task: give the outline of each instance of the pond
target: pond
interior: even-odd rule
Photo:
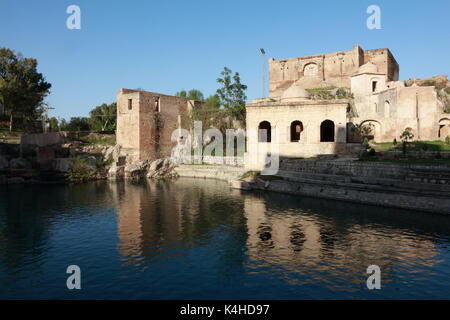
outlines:
[[[135,184],[124,182],[101,182],[73,185],[49,185],[0,188],[0,299],[383,299],[448,298],[450,290],[450,217],[439,215],[271,193],[245,193],[230,189],[224,181],[182,178],[175,181]],[[69,265],[78,265],[81,271],[81,290],[69,290],[65,284],[69,276],[66,272]],[[369,265],[378,265],[381,271],[381,290],[369,290],[365,282],[370,275],[366,272]]]

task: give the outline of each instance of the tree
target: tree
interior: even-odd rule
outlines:
[[[406,154],[407,149],[407,145],[410,139],[411,141],[414,137],[413,133],[411,128],[406,128],[401,135],[400,138],[402,140],[403,144],[403,153]]]
[[[111,130],[116,130],[116,126],[117,104],[114,102],[109,105],[105,103],[96,107],[90,111],[90,124],[92,129],[100,131]]]
[[[10,121],[9,130],[13,131],[13,118],[17,115],[21,115],[27,120],[33,120],[40,116],[41,109],[39,108],[42,104],[44,99],[50,92],[51,84],[47,82],[41,73],[37,72],[37,60],[32,58],[25,58],[20,54],[6,48],[0,48],[0,99],[5,110],[10,116]]]
[[[199,90],[195,89],[192,89],[187,92],[185,90],[181,90],[181,91],[176,93],[176,96],[181,97],[188,98],[192,100],[203,101],[204,101],[204,97],[203,93]]]
[[[231,70],[224,66],[224,69],[221,73],[222,78],[218,78],[217,81],[223,87],[217,89],[216,93],[220,102],[220,105],[231,112],[231,114],[239,120],[245,121],[245,104],[246,98],[245,91],[248,87],[242,83],[241,85],[239,73],[237,72],[233,75]]]
[[[49,122],[49,131],[51,132],[55,132],[59,131],[59,126],[57,118],[53,117],[52,117],[48,120]]]
[[[90,129],[90,123],[89,118],[83,117],[72,117],[66,127],[66,130],[69,131],[89,131]]]
[[[211,108],[212,109],[220,109],[220,100],[216,93],[215,95],[214,95],[209,96],[206,100],[205,98],[205,104]]]

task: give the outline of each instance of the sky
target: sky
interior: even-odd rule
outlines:
[[[87,116],[90,110],[100,104],[113,102],[120,88],[137,88],[171,95],[183,89],[200,89],[206,96],[214,93],[218,87],[216,80],[225,66],[240,73],[242,82],[248,86],[247,94],[248,100],[262,96],[262,60],[258,48],[264,48],[268,57],[279,59],[348,50],[358,43],[363,49],[389,48],[400,65],[400,79],[428,77],[450,72],[450,44],[448,33],[449,0],[420,1],[416,0],[369,0],[276,1],[228,0],[185,0],[179,1],[127,0],[52,0],[0,0],[0,47],[6,47],[38,60],[38,69],[52,85],[51,93],[47,98],[48,104],[54,108],[49,115],[68,119],[75,116]],[[65,22],[70,15],[66,11],[69,5],[78,5],[81,11],[81,30],[69,30]],[[366,27],[369,5],[378,5],[381,10],[381,30],[371,30]]]

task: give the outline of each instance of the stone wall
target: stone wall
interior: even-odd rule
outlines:
[[[134,162],[149,160],[166,157],[171,155],[171,151],[176,143],[171,140],[172,134],[181,124],[181,116],[189,111],[196,103],[190,99],[149,92],[125,89],[121,89],[117,96],[117,142],[122,148],[123,155],[127,156],[127,161]]]
[[[306,158],[316,156],[322,154],[347,154],[353,151],[347,148],[346,137],[347,110],[348,100],[305,100],[300,103],[270,102],[247,104],[247,151],[250,156],[255,157],[268,151],[272,153],[278,154],[282,157],[301,157]],[[334,127],[333,131],[334,135],[333,141],[322,141],[321,125],[325,120],[332,121]],[[264,122],[269,122],[271,127],[271,143],[259,141],[258,134],[259,125]],[[292,141],[291,125],[296,121],[300,121],[302,127],[299,141]]]
[[[246,170],[242,167],[237,167],[221,165],[180,165],[174,169],[177,174],[181,177],[204,178],[221,180],[230,182],[238,179],[244,174]]]
[[[230,166],[243,166],[244,164],[244,157],[232,157],[224,156],[226,157],[208,156],[203,156],[202,158],[202,162],[208,164],[215,164],[222,165],[222,164]]]
[[[295,182],[290,181],[277,180],[270,182],[260,189],[270,191],[298,195],[331,199],[372,205],[398,208],[445,214],[450,214],[450,199],[447,197],[429,196],[425,196],[418,192],[405,194],[405,193],[392,192],[378,188],[374,189],[367,186],[357,186],[333,184]]]
[[[338,175],[340,176],[360,178],[367,178],[367,182],[371,179],[391,179],[405,181],[427,182],[438,184],[450,185],[450,167],[444,165],[440,166],[432,165],[415,165],[362,161],[323,161],[283,159],[280,162],[280,170],[294,172],[318,174]]]
[[[399,70],[399,66],[395,59],[388,49],[363,50],[358,46],[354,46],[352,50],[302,57],[276,60],[272,59],[269,60],[270,82],[269,86],[271,97],[281,96],[283,92],[296,81],[302,88],[315,88],[332,86],[339,87],[350,87],[350,77],[354,75],[358,72],[359,67],[366,63],[370,62],[376,65],[380,71],[384,73],[387,81],[394,81],[398,80]]]
[[[438,105],[436,92],[434,87],[400,87],[380,91],[372,94],[356,96],[354,105],[356,116],[351,119],[351,122],[359,124],[367,124],[373,126],[373,137],[376,142],[391,142],[395,139],[400,140],[400,136],[406,128],[411,128],[415,140],[423,140],[432,141],[440,139],[445,139],[445,137],[439,137],[439,122],[442,111]]]

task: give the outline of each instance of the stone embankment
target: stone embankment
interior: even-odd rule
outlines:
[[[123,164],[119,161],[115,162],[108,170],[108,178],[115,180],[126,179],[136,181],[140,180],[144,178],[153,179],[157,180],[160,179],[169,179],[178,177],[178,173],[174,170],[177,165],[169,158],[165,158],[163,159],[159,159],[152,161],[143,161],[136,163]]]
[[[175,172],[181,177],[203,178],[208,179],[214,179],[226,181],[231,183],[232,181],[237,180],[245,173],[245,169],[243,167],[222,165],[180,165],[175,168]]]
[[[409,165],[343,160],[328,161],[290,160],[282,160],[276,180],[264,181],[264,177],[255,177],[246,181],[235,182],[235,187],[249,188],[300,195],[348,201],[381,206],[393,207],[439,213],[450,214],[450,166]]]

